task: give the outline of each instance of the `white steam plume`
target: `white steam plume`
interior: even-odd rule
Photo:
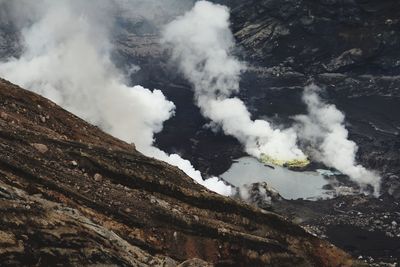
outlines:
[[[172,50],[172,59],[178,62],[180,70],[193,85],[195,92],[196,103],[200,108],[203,115],[211,120],[213,124],[222,128],[225,133],[235,137],[245,146],[246,152],[258,158],[264,154],[281,161],[302,160],[306,158],[296,144],[297,139],[296,132],[291,129],[282,130],[273,128],[266,120],[253,120],[243,101],[231,95],[239,91],[240,74],[246,67],[231,54],[235,43],[229,24],[229,11],[227,7],[211,3],[207,1],[198,1],[192,10],[168,24],[163,32],[163,43]]]
[[[310,152],[314,160],[319,161],[330,167],[332,167],[349,176],[352,180],[356,182],[363,188],[369,184],[373,186],[375,195],[379,194],[380,184],[380,176],[356,163],[356,155],[358,148],[355,142],[348,139],[348,132],[344,125],[345,118],[344,114],[333,105],[324,103],[319,96],[320,88],[315,85],[310,85],[305,88],[303,96],[303,100],[307,106],[308,111],[308,115],[299,115],[294,118],[298,121],[296,127],[300,138],[304,140],[312,147]]]
[[[111,46],[109,36],[115,10],[114,5],[117,1],[98,0],[94,1],[60,0],[55,1],[51,0],[34,1],[12,0],[12,6],[19,10],[35,9],[35,15],[23,23],[18,20],[18,25],[24,25],[21,30],[25,48],[22,55],[18,58],[12,58],[0,64],[0,75],[9,80],[49,98],[70,111],[99,126],[106,131],[115,136],[129,142],[134,142],[138,150],[149,156],[156,157],[180,168],[195,180],[212,190],[225,195],[229,195],[231,188],[215,178],[203,181],[200,173],[193,168],[189,161],[183,159],[177,155],[169,155],[153,146],[154,134],[161,131],[164,122],[173,116],[175,107],[173,103],[167,100],[160,90],[151,90],[138,86],[128,87],[124,82],[124,78],[118,71],[111,61]],[[0,0],[0,5],[5,2]]]

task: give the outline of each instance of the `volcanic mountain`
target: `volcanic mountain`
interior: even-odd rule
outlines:
[[[275,214],[211,192],[196,183],[177,168],[160,161],[146,157],[137,151],[134,146],[114,138],[59,107],[47,99],[18,87],[4,80],[0,80],[0,210],[0,261],[2,266],[57,266],[61,265],[82,266],[264,266],[350,266],[356,265],[349,255],[332,245],[309,234],[300,227]]]

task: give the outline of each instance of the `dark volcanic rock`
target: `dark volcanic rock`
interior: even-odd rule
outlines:
[[[269,210],[276,212],[283,215],[302,226],[315,235],[326,239],[350,253],[355,257],[375,266],[389,266],[400,262],[400,228],[398,223],[400,220],[400,208],[399,203],[390,199],[384,197],[379,199],[362,195],[354,195],[340,196],[333,199],[314,201],[304,200],[300,199],[296,200],[288,200],[281,198],[271,198],[270,193],[266,194],[260,190],[253,190],[259,188],[258,184],[250,185],[248,194],[241,193],[241,196],[246,196],[247,201],[256,205],[264,208],[267,202]]]
[[[181,266],[205,266],[209,263],[226,266],[346,266],[355,264],[347,254],[326,242],[307,234],[302,228],[286,221],[274,213],[266,212],[215,194],[196,184],[180,170],[165,163],[145,157],[129,145],[106,134],[69,113],[44,98],[1,80],[0,88],[0,155],[0,261],[2,266],[108,265],[129,266],[175,266],[184,261]],[[41,120],[41,116],[47,117],[46,121]]]
[[[400,74],[400,53],[397,48],[399,41],[400,21],[398,17],[400,6],[396,0],[375,1],[371,0],[356,0],[352,1],[334,0],[321,1],[305,0],[250,0],[232,4],[235,36],[246,49],[247,54],[251,61],[255,60],[264,66],[270,67],[279,65],[288,67],[298,72],[308,74],[316,74],[324,72],[349,72],[362,74],[373,73],[382,73],[386,75]]]

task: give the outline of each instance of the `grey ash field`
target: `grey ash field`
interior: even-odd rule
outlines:
[[[240,194],[227,198],[208,191],[178,169],[167,164],[144,156],[132,145],[114,138],[41,97],[3,80],[0,84],[0,195],[0,265],[11,266],[89,265],[132,266],[313,266],[398,266],[400,261],[400,3],[395,0],[314,1],[310,0],[222,0],[213,2],[230,7],[230,25],[236,44],[233,54],[248,65],[241,75],[240,90],[235,96],[243,100],[254,118],[269,118],[279,125],[292,125],[294,115],[306,113],[306,107],[301,99],[304,87],[312,82],[323,88],[323,98],[345,114],[349,138],[358,144],[357,161],[368,169],[376,170],[382,177],[381,190],[379,198],[361,194],[341,195],[332,199],[311,201],[305,199],[287,200],[260,182],[249,187],[247,203],[240,199]],[[163,4],[155,0],[145,14],[146,6],[142,0],[132,0],[138,6],[138,12],[117,15],[116,26],[113,30],[111,58],[117,68],[127,73],[129,84],[159,89],[176,106],[175,115],[164,123],[162,131],[155,135],[155,146],[169,153],[178,153],[202,173],[203,177],[220,175],[228,170],[236,159],[246,156],[242,145],[234,138],[204,127],[209,122],[194,103],[193,87],[170,60],[169,52],[159,42],[162,26],[192,7],[193,1],[170,0]],[[7,14],[7,1],[0,1],[0,52],[1,63],[25,53],[21,35]],[[341,185],[355,186],[347,177],[338,177]],[[324,168],[320,163],[312,162],[310,169]],[[132,65],[140,66],[132,72]]]

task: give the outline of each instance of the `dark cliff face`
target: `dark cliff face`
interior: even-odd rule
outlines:
[[[398,16],[400,9],[398,2],[393,0],[375,1],[355,1],[332,0],[324,1],[302,0],[287,0],[283,1],[271,0],[263,1],[242,1],[238,3],[230,4],[233,8],[233,25],[236,36],[241,44],[246,47],[247,57],[258,62],[264,66],[273,66],[282,65],[304,74],[317,74],[325,72],[347,72],[357,74],[375,74],[380,73],[386,75],[400,74],[400,54],[398,50],[400,23]]]
[[[106,134],[41,97],[0,79],[0,210],[0,261],[2,266],[45,266],[70,265],[74,266],[108,264],[120,266],[175,266],[186,260],[194,266],[208,266],[206,262],[224,266],[347,266],[354,264],[347,254],[327,243],[308,234],[301,228],[286,221],[275,214],[257,209],[210,192],[195,183],[178,169],[167,164],[144,156],[133,147]]]

